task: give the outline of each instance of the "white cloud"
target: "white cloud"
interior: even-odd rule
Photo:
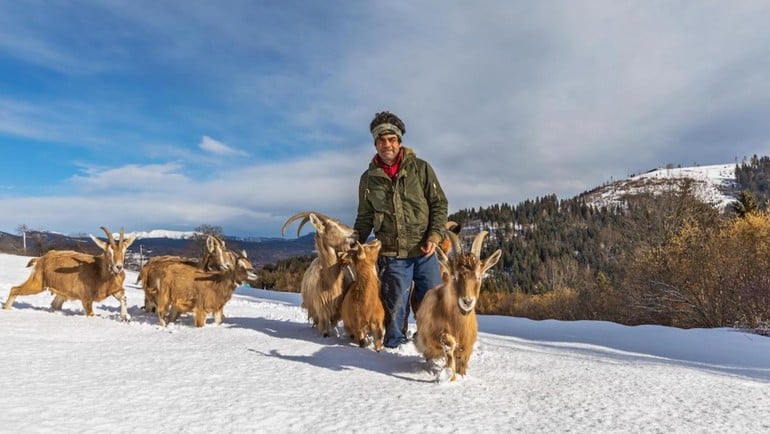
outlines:
[[[128,190],[133,191],[163,191],[176,190],[182,187],[191,185],[190,180],[181,173],[182,166],[177,163],[139,165],[131,164],[114,168],[85,167],[82,174],[72,176],[69,181],[83,192],[103,192],[114,194]]]
[[[246,152],[235,149],[227,145],[208,136],[203,136],[201,141],[198,146],[201,149],[207,152],[221,156],[244,156],[248,155]]]

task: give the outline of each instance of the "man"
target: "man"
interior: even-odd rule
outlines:
[[[380,270],[381,294],[386,313],[386,329],[384,343],[385,347],[394,348],[407,342],[410,288],[413,282],[417,301],[421,301],[427,291],[441,283],[440,268],[434,252],[443,235],[447,217],[448,202],[432,167],[425,161],[416,157],[412,149],[402,146],[402,138],[405,133],[405,125],[395,114],[385,111],[376,114],[369,126],[377,153],[360,179],[357,217],[353,228],[358,231],[360,242],[365,242],[372,230],[382,244],[378,265]]]

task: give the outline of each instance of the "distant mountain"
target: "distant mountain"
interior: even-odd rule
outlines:
[[[252,263],[258,268],[266,264],[290,257],[313,254],[314,245],[314,233],[297,238],[255,238],[247,239],[231,237],[225,237],[226,246],[232,250],[245,250]],[[22,236],[0,232],[0,252],[24,255],[37,256],[48,250],[75,250],[95,254],[100,251],[89,237],[70,236],[48,232],[28,232],[26,239],[27,247],[25,252]],[[143,233],[137,233],[138,237],[129,249],[129,265],[136,262],[138,269],[139,257],[146,258],[151,256],[172,255],[196,257],[196,245],[191,233],[157,230]]]
[[[735,174],[735,164],[686,167],[673,167],[659,168],[624,179],[611,182],[591,190],[580,195],[589,203],[599,206],[609,206],[622,204],[625,197],[645,193],[653,193],[665,191],[678,191],[686,182],[690,182],[695,196],[721,210],[736,200],[738,191]]]
[[[176,231],[156,229],[151,231],[143,232],[142,231],[127,233],[126,236],[135,235],[137,239],[160,238],[173,239],[177,239],[181,240],[193,238],[197,233],[193,231]],[[117,233],[113,234],[117,237]]]
[[[622,204],[626,197],[637,194],[676,190],[680,189],[686,182],[690,182],[696,196],[721,210],[736,199],[737,189],[734,164],[706,166],[658,168],[620,180],[610,182],[579,195],[589,203],[598,206],[608,206]],[[245,250],[253,263],[257,267],[291,257],[312,254],[314,248],[313,233],[297,238],[225,237],[226,245],[233,250]],[[0,252],[34,256],[51,249],[65,249],[99,253],[89,236],[69,236],[52,232],[31,232],[27,234],[27,251],[23,249],[21,236],[0,232]],[[194,238],[195,232],[184,232],[158,229],[146,232],[134,232],[137,238],[130,249],[130,258],[143,257],[165,255],[195,256],[196,247]]]
[[[128,237],[133,235],[136,236],[137,240],[144,239],[163,239],[186,240],[192,239],[199,233],[194,231],[178,231],[155,229],[157,230],[145,231],[141,231],[126,233],[125,236]],[[225,239],[246,242],[254,242],[277,241],[284,240],[283,238],[273,237],[245,237],[225,236]],[[114,237],[118,237],[118,233],[114,233]]]

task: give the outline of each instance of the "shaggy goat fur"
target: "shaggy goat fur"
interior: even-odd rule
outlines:
[[[415,345],[420,353],[428,360],[444,358],[446,362],[445,366],[451,371],[451,381],[456,380],[456,374],[465,375],[470,357],[476,340],[478,327],[475,310],[484,273],[497,263],[502,254],[500,248],[484,260],[480,259],[481,244],[488,232],[482,231],[474,240],[471,253],[463,253],[458,237],[450,232],[455,257],[451,261],[441,250],[437,250],[440,262],[448,273],[448,279],[439,286],[428,291],[416,315],[417,325],[417,334]]]
[[[27,280],[19,286],[12,287],[9,295],[4,305],[4,309],[10,309],[16,297],[20,295],[30,295],[50,290],[55,296],[50,306],[55,310],[60,310],[65,300],[80,300],[87,316],[94,316],[92,305],[94,301],[101,301],[110,296],[114,296],[121,304],[121,319],[128,320],[127,304],[123,284],[125,276],[123,265],[126,250],[134,240],[134,236],[124,240],[124,231],[121,227],[119,241],[116,243],[111,232],[105,227],[100,228],[108,235],[106,243],[91,235],[92,240],[102,249],[101,255],[93,255],[72,251],[50,251],[41,257],[30,260],[29,265],[34,268]]]
[[[203,327],[208,313],[214,313],[214,323],[219,326],[223,319],[223,307],[230,299],[235,289],[245,281],[256,279],[256,275],[252,272],[253,268],[244,251],[235,260],[234,266],[224,271],[209,272],[193,268],[181,263],[171,263],[163,269],[157,299],[157,313],[160,324],[164,326],[170,321],[175,321],[179,314],[192,311],[194,316],[194,323],[196,327]]]
[[[375,350],[379,352],[383,348],[385,312],[380,296],[380,284],[377,274],[376,265],[381,245],[380,240],[373,240],[363,245],[357,242],[355,247],[347,255],[353,266],[356,278],[349,286],[344,296],[341,308],[341,315],[346,332],[362,347],[367,346],[366,337],[370,335],[373,339]]]
[[[308,221],[316,228],[315,241],[315,247],[318,255],[307,268],[301,283],[302,306],[306,309],[314,327],[325,337],[335,328],[340,319],[340,308],[345,278],[343,272],[344,268],[339,262],[339,254],[347,251],[357,240],[356,230],[336,220],[319,213],[309,212],[301,212],[289,218],[285,223],[282,229],[284,235],[288,225],[299,218],[303,218],[298,228],[298,236],[303,225]]]

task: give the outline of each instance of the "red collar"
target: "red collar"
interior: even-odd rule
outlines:
[[[392,165],[388,165],[381,160],[378,154],[374,156],[373,163],[384,170],[384,172],[393,180],[398,173],[403,156],[403,149],[401,149],[395,161]]]

